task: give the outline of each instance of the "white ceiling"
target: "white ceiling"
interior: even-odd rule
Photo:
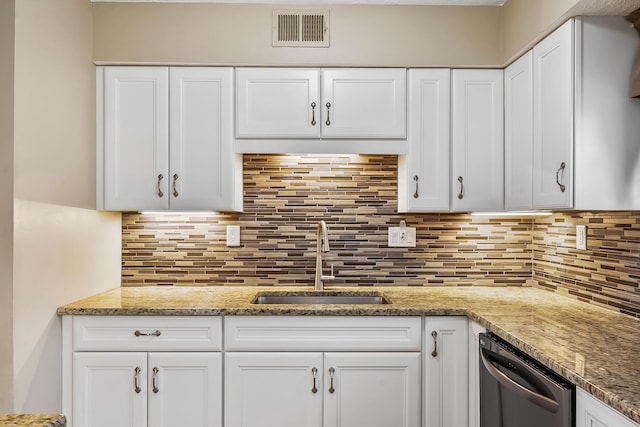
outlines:
[[[278,4],[310,5],[341,4],[372,4],[405,5],[437,5],[460,6],[502,6],[507,0],[90,0],[93,2],[126,2],[157,3],[255,3]]]

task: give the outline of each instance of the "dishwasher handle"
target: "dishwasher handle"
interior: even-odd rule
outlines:
[[[514,393],[524,398],[546,410],[553,413],[557,413],[560,407],[558,402],[532,390],[518,383],[496,368],[491,360],[488,360],[487,355],[496,355],[496,354],[484,348],[481,348],[480,353],[481,361],[488,372],[495,380]],[[528,368],[512,359],[509,359],[509,363],[513,364],[524,370],[528,370]]]

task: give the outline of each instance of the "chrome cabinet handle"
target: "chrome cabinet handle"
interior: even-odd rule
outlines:
[[[334,383],[334,378],[335,370],[332,366],[330,369],[329,367],[330,380],[330,384],[329,393],[333,394],[335,392]]]
[[[173,177],[173,196],[178,198],[179,194],[176,188],[176,183],[179,177],[179,175],[178,174],[174,174]]]
[[[318,390],[316,384],[317,372],[318,372],[317,368],[313,367],[312,370],[313,380],[313,384],[312,393],[316,394]]]
[[[152,371],[153,372],[152,379],[152,389],[153,393],[157,394],[159,391],[159,389],[157,385],[157,377],[159,370],[157,367],[154,367]]]
[[[413,178],[413,180],[415,183],[415,191],[413,195],[414,200],[419,198],[419,188],[418,184],[419,178],[416,174]]]
[[[431,336],[433,337],[434,341],[434,349],[431,353],[432,357],[436,358],[438,354],[437,347],[437,337],[438,335],[436,331],[432,331]]]
[[[330,113],[331,103],[329,102],[326,103],[327,113],[327,118],[325,122],[326,126],[330,126],[331,124],[330,117]]]
[[[312,113],[312,118],[311,125],[314,126],[316,125],[315,114],[315,109],[317,105],[315,102],[313,102],[311,103]]]
[[[559,175],[562,171],[564,176],[564,171],[566,166],[565,162],[562,162],[559,168],[556,172],[556,181],[557,185],[560,187],[561,192],[565,192],[566,188],[565,185],[560,183],[559,180]]]
[[[163,174],[159,174],[157,178],[157,193],[158,197],[163,197],[164,193],[162,191],[160,187],[161,185],[161,181],[162,181],[164,177]]]
[[[458,181],[460,184],[460,191],[457,197],[459,198],[457,199],[463,199],[464,195],[464,190],[463,177],[461,176],[458,177]]]
[[[135,393],[139,394],[141,392],[141,388],[139,385],[139,377],[141,370],[141,368],[140,367],[136,367],[134,371],[134,389]]]
[[[156,336],[156,337],[161,335],[161,331],[157,330],[151,333],[145,333],[138,330],[137,329],[134,333],[134,334],[136,337],[145,336]]]

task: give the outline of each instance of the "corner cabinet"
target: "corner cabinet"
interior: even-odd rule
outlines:
[[[450,193],[449,189],[450,171],[450,139],[451,69],[411,69],[408,74],[409,84],[408,153],[398,157],[398,211],[403,212],[423,212],[450,211]]]
[[[242,210],[242,157],[233,152],[233,69],[205,67],[98,67],[97,76],[97,207],[101,210],[132,211],[145,210]]]
[[[421,415],[420,318],[308,317],[253,317],[226,317],[225,322],[225,425],[241,427],[319,427],[358,426],[387,427],[391,425],[402,427],[419,427]]]
[[[506,164],[505,203],[508,209],[520,210],[529,209],[630,210],[640,209],[640,172],[635,157],[628,154],[637,152],[637,136],[640,132],[640,102],[629,97],[629,78],[635,53],[640,45],[636,32],[623,17],[609,16],[605,17],[579,17],[568,21],[534,47],[532,51],[506,69],[506,105]],[[530,152],[532,159],[525,159]],[[529,152],[530,139],[533,147]]]
[[[68,418],[69,426],[106,426],[133,427],[188,425],[192,427],[222,427],[222,381],[221,318],[189,318],[66,316],[64,322],[64,333],[69,345],[64,348],[64,360],[65,384],[63,396],[63,409]]]
[[[499,211],[504,209],[504,157],[503,70],[452,70],[452,118],[451,199],[452,210],[457,212],[480,211]]]
[[[466,317],[426,317],[424,329],[425,333],[424,342],[424,395],[423,399],[424,411],[424,427],[468,427],[468,366],[469,360],[468,339],[468,321]]]

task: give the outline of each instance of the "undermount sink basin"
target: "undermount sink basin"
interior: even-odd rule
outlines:
[[[252,303],[253,304],[340,304],[366,304],[373,305],[390,304],[390,302],[384,295],[377,293],[358,294],[346,293],[315,293],[311,292],[297,293],[261,293],[257,294]]]

